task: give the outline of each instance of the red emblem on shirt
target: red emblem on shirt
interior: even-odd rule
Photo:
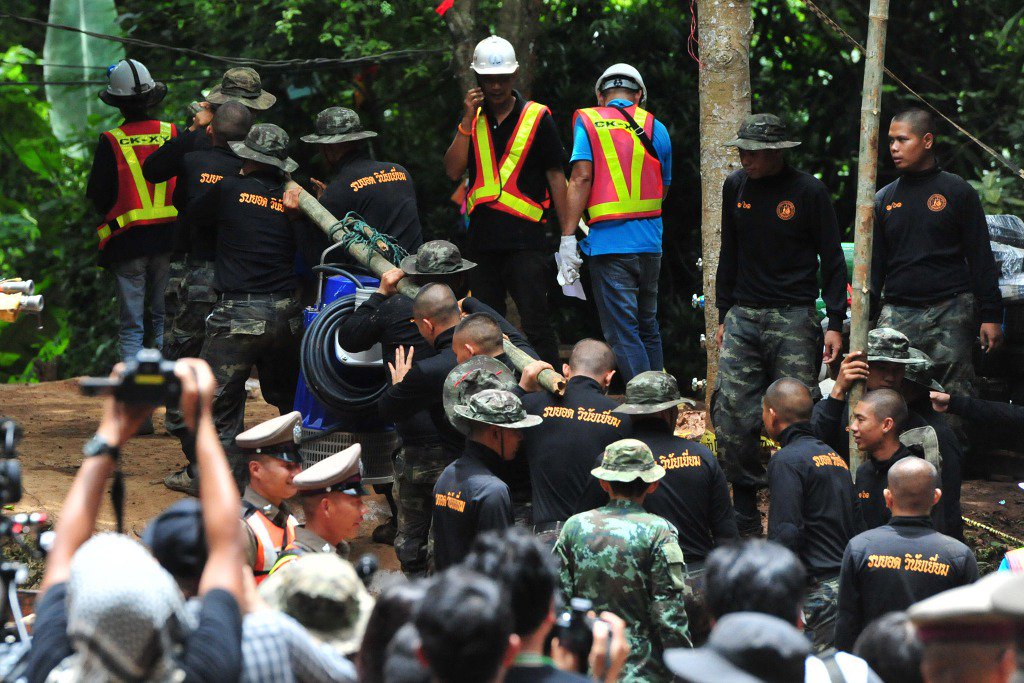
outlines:
[[[796,212],[795,210],[795,206],[792,202],[787,200],[788,201],[783,201],[778,204],[776,212],[778,217],[782,220],[787,221],[794,217]]]
[[[927,207],[934,212],[941,212],[947,205],[947,199],[941,194],[936,193],[930,196],[927,201]]]

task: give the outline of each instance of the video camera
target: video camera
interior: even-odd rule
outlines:
[[[593,630],[598,619],[590,616],[593,606],[592,601],[579,597],[570,599],[570,607],[559,614],[552,633],[558,640],[560,646],[575,655],[578,666],[579,673],[586,673],[589,666],[588,660],[593,644]]]
[[[181,394],[181,382],[175,374],[176,362],[165,360],[158,349],[141,349],[134,358],[128,360],[119,376],[113,379],[109,378],[88,377],[80,380],[79,385],[82,394],[86,396],[104,396],[111,395],[118,401],[125,404],[138,405],[177,407]]]

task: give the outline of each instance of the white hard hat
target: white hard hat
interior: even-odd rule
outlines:
[[[648,93],[642,77],[637,69],[627,63],[618,63],[607,68],[595,83],[595,95],[599,95],[604,90],[609,88],[620,87],[631,89],[639,89],[641,94],[639,103],[642,105],[646,102]]]
[[[106,90],[100,94],[100,98],[111,105],[128,100],[152,100],[159,101],[166,92],[166,87],[161,83],[156,82],[145,65],[135,59],[127,59],[119,62],[108,69],[108,84]]]
[[[482,75],[497,75],[514,73],[520,68],[511,42],[497,36],[491,36],[478,43],[475,48],[471,68],[476,73]]]

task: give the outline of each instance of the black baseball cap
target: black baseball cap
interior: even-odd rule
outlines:
[[[176,502],[164,510],[148,524],[142,535],[142,540],[162,567],[176,578],[191,579],[198,579],[204,569],[208,555],[201,508],[199,501],[193,498],[187,498]]]
[[[673,674],[691,683],[803,683],[805,675],[805,661],[811,652],[810,642],[798,629],[778,617],[754,612],[737,612],[724,615],[716,624],[706,645],[697,649],[677,648],[666,651],[663,659]]]

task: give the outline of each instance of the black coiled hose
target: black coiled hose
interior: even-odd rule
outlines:
[[[340,298],[323,307],[305,332],[301,347],[301,367],[309,389],[316,399],[329,409],[349,416],[376,415],[376,405],[387,386],[378,368],[351,368],[344,377],[338,370],[340,364],[335,355],[335,344],[338,326],[356,309],[356,297],[354,293]],[[342,275],[361,286],[357,278],[345,270],[329,265],[321,265],[313,268],[314,272],[321,272]]]

